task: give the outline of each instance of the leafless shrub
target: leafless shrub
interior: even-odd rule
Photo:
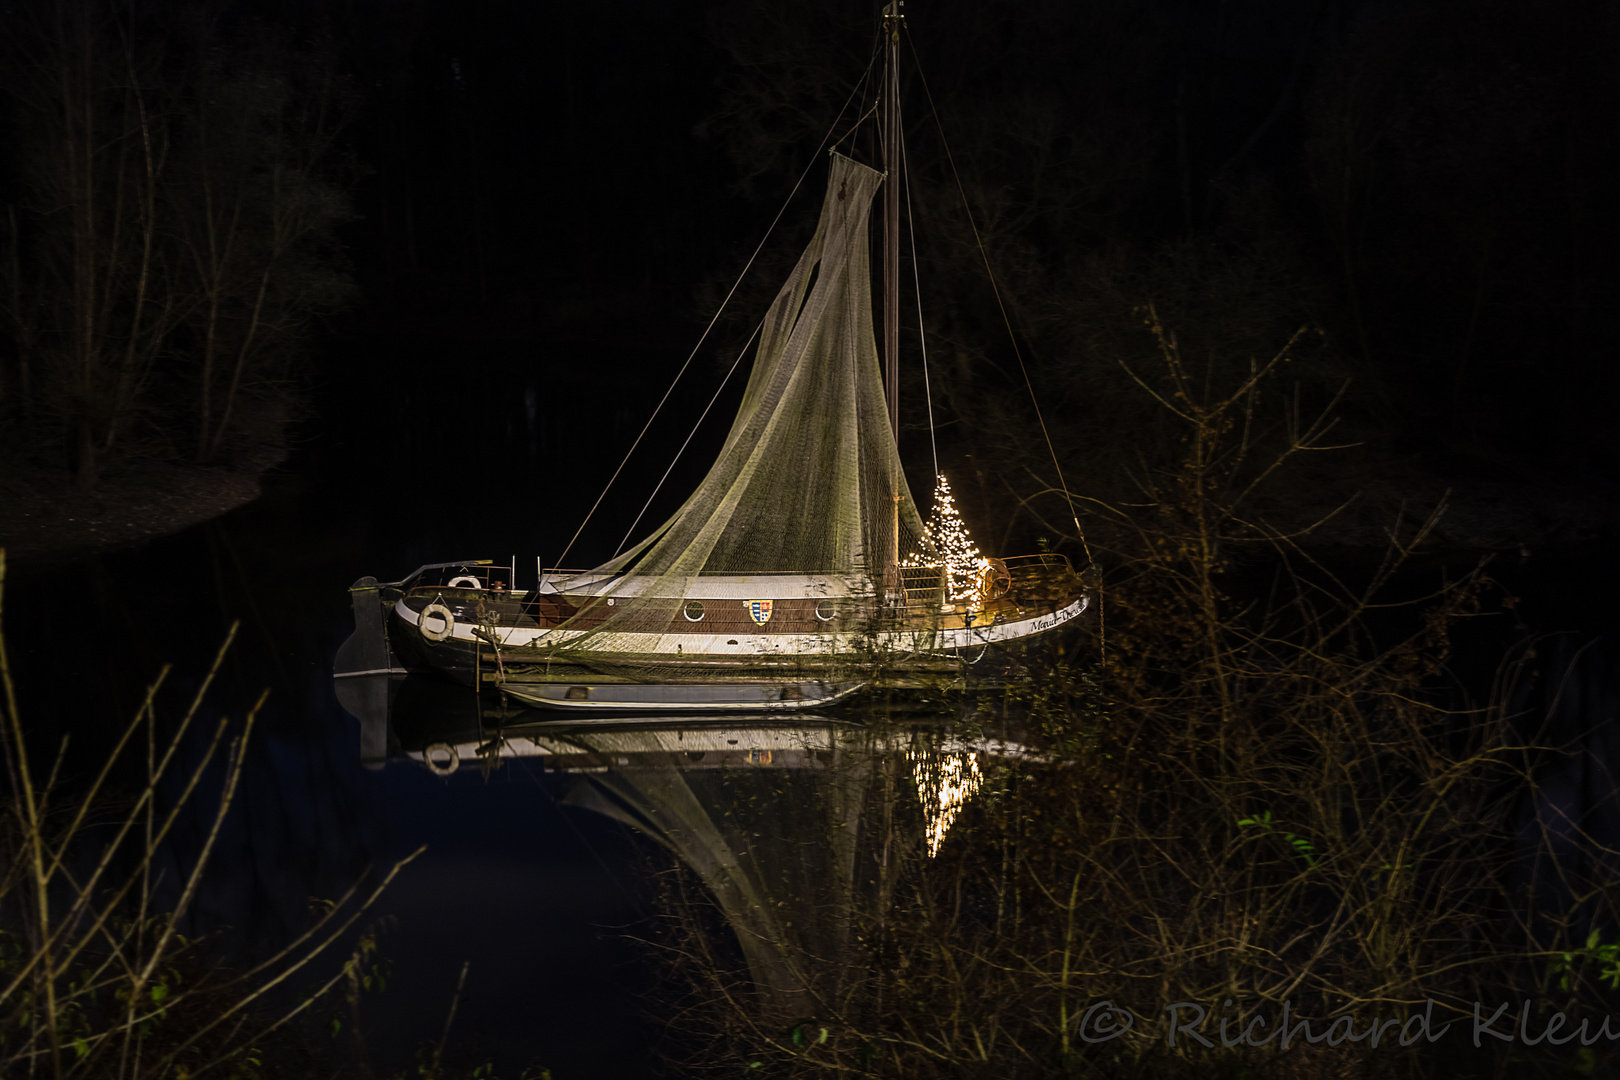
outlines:
[[[1495,589],[1480,567],[1401,604],[1385,598],[1439,515],[1391,526],[1386,556],[1358,585],[1266,520],[1266,487],[1297,458],[1330,449],[1331,415],[1305,416],[1296,398],[1275,390],[1288,349],[1222,388],[1189,373],[1174,340],[1149,312],[1161,366],[1129,375],[1182,429],[1180,463],[1139,472],[1131,504],[1089,505],[1116,522],[1087,661],[1030,663],[1004,699],[1048,752],[1047,761],[995,769],[934,859],[921,855],[919,838],[869,807],[862,824],[909,852],[887,901],[861,910],[860,991],[789,1018],[736,989],[740,969],[716,963],[713,920],[694,917],[691,879],[670,889],[671,949],[683,957],[688,1023],[713,1031],[704,1060],[731,1069],[757,1062],[794,1075],[847,1072],[911,1077],[1162,1076],[1331,1077],[1599,1070],[1607,1043],[1473,1048],[1472,1006],[1510,1003],[1508,1026],[1528,997],[1529,1031],[1541,1031],[1553,1010],[1602,1020],[1605,980],[1620,980],[1620,948],[1602,935],[1616,917],[1609,852],[1570,822],[1526,830],[1515,816],[1541,754],[1499,693],[1474,705],[1442,692],[1455,620],[1480,614]],[[1288,1016],[1339,1035],[1329,1044],[1223,1045],[1220,1024],[1262,1040]],[[1181,1002],[1205,1009],[1204,1046],[1187,1034],[1169,1046],[1166,1009]],[[1576,880],[1549,853],[1579,848],[1590,870]],[[1525,866],[1566,876],[1557,892],[1525,883]],[[1437,1043],[1419,1036],[1455,1024]]]
[[[274,955],[237,971],[213,962],[180,932],[239,788],[247,740],[264,700],[263,694],[240,724],[222,716],[192,764],[181,753],[236,630],[233,626],[186,713],[168,735],[160,735],[154,701],[168,669],[149,688],[139,712],[114,740],[97,774],[86,784],[69,787],[62,774],[67,740],[43,776],[30,754],[4,644],[0,639],[0,684],[4,709],[3,745],[10,784],[0,828],[0,1075],[57,1077],[187,1077],[228,1065],[238,1077],[259,1075],[267,1039],[344,983],[353,983],[371,950],[366,935],[335,974],[308,988],[315,963],[344,947],[360,917],[409,859],[393,866],[369,891],[358,884],[322,910],[306,930]],[[166,908],[158,902],[164,842],[189,805],[208,791],[217,776],[220,789],[200,851],[181,881],[168,883],[178,900]],[[145,778],[131,795],[114,800],[110,794],[115,773],[133,764]],[[159,790],[179,792],[160,806]],[[4,582],[4,552],[0,549],[0,587]]]

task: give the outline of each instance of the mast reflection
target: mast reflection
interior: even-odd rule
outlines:
[[[487,701],[463,688],[415,679],[383,680],[365,690],[345,688],[345,703],[361,720],[360,756],[369,767],[408,763],[444,776],[467,768],[489,772],[519,757],[548,774],[564,774],[559,802],[607,816],[658,842],[699,878],[733,933],[757,995],[762,1020],[841,1016],[881,973],[887,914],[907,864],[935,855],[960,811],[980,787],[992,758],[1025,756],[1017,745],[964,742],[936,722],[871,724],[833,715],[594,718],[588,721]]]

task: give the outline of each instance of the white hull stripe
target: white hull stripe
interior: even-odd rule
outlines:
[[[1015,640],[1050,630],[1075,619],[1086,610],[1090,598],[1082,596],[1059,610],[1031,618],[960,629],[892,631],[870,635],[855,633],[741,635],[669,634],[606,632],[616,646],[610,652],[640,654],[672,659],[773,654],[820,655],[876,650],[907,654],[917,652],[945,652]],[[497,626],[492,632],[504,647],[519,648],[536,644],[559,645],[596,631],[566,631]],[[484,638],[473,636],[479,625],[458,619],[449,636],[470,646],[488,643]],[[421,617],[400,598],[394,611],[404,623],[416,628]]]
[[[587,712],[655,711],[662,712],[765,712],[788,711],[827,706],[842,700],[863,687],[864,683],[830,685],[821,693],[783,701],[776,697],[779,687],[738,687],[735,695],[715,696],[713,685],[698,687],[688,684],[589,684],[590,700],[567,699],[566,694],[573,687],[565,683],[551,684],[505,684],[501,688],[506,695],[521,702],[550,709]],[[694,689],[711,691],[697,700],[688,700]]]
[[[871,595],[871,589],[864,582],[826,574],[703,575],[641,578],[583,574],[570,576],[546,575],[538,589],[543,594],[609,596],[617,598],[649,596],[678,600],[731,600],[746,601],[768,597],[775,599],[800,598],[839,598]]]

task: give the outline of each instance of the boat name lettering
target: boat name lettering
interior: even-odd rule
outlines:
[[[1039,617],[1031,622],[1032,632],[1038,632],[1052,628],[1073,618],[1077,613],[1078,604],[1072,604],[1064,609],[1046,616]]]

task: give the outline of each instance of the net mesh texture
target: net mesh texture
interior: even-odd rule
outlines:
[[[820,591],[846,605],[846,613],[877,610],[876,598],[896,598],[897,553],[913,553],[928,542],[907,486],[887,416],[872,317],[869,214],[883,174],[835,152],[816,232],[766,315],[749,383],[722,450],[703,482],[672,517],[627,552],[589,572],[552,583],[563,595],[586,596],[580,611],[543,645],[555,659],[646,655],[649,638],[676,626],[692,596],[715,596],[719,578],[745,576],[733,590],[764,598]]]

